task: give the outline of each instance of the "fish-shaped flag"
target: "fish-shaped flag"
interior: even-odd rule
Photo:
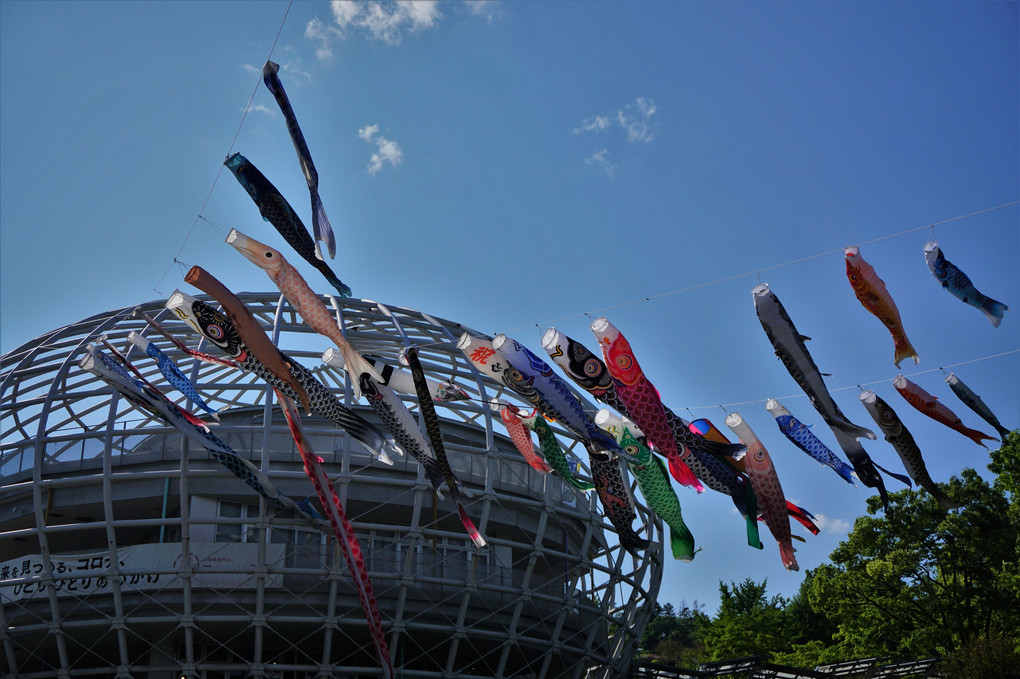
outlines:
[[[263,68],[263,81],[276,100],[286,121],[286,125],[299,160],[310,194],[315,240],[315,254],[318,259],[325,260],[319,246],[320,242],[326,244],[330,259],[335,258],[335,237],[318,193],[318,175],[305,139],[301,130],[286,92],[278,75],[280,65],[268,59]]]
[[[155,329],[185,354],[205,362],[233,368],[239,368],[240,366],[237,362],[231,359],[225,359],[213,356],[190,348],[176,337],[161,324],[152,317],[136,308],[134,312],[135,316],[143,318],[149,325]]]
[[[401,447],[421,464],[424,469],[426,477],[439,497],[442,498],[443,476],[437,462],[430,453],[430,447],[422,435],[413,417],[401,400],[390,388],[380,384],[369,376],[363,374],[361,388],[362,394],[373,409],[385,427],[389,430]]]
[[[630,491],[622,475],[619,465],[621,456],[614,457],[605,450],[589,449],[589,466],[596,492],[602,504],[605,514],[615,528],[621,546],[634,555],[639,550],[647,549],[649,542],[633,530],[632,523],[636,516]]]
[[[410,373],[387,363],[375,356],[365,355],[364,357],[379,373],[383,379],[380,383],[402,393],[412,395],[416,394]],[[450,402],[470,399],[468,394],[451,382],[445,381],[441,382],[428,378],[427,383],[434,402]],[[322,361],[327,364],[338,369],[344,369],[344,362],[342,354],[338,350],[328,347],[322,355]]]
[[[135,331],[131,331],[128,336],[128,340],[156,361],[157,366],[167,382],[199,407],[210,414],[214,418],[219,422],[219,416],[217,411],[209,406],[199,394],[197,389],[172,360],[150,340],[143,337]]]
[[[629,416],[625,405],[617,393],[613,378],[604,362],[579,342],[565,335],[554,328],[550,328],[543,334],[542,345],[554,362],[581,388],[622,415]],[[739,444],[721,444],[704,438],[687,428],[685,423],[663,403],[665,414],[678,445],[688,447],[696,458],[704,459],[704,453],[716,456],[741,456],[745,448]],[[694,473],[703,481],[709,483],[695,468]]]
[[[486,542],[469,517],[465,508],[458,489],[459,483],[452,470],[447,457],[441,434],[440,421],[433,403],[416,347],[407,347],[402,354],[411,370],[412,378],[416,388],[420,413],[425,423],[427,433],[440,468],[451,494],[457,505],[460,519],[476,547],[484,547]]]
[[[240,339],[266,369],[285,382],[298,397],[306,412],[310,412],[309,398],[303,387],[292,374],[290,360],[283,355],[240,299],[211,274],[198,266],[193,266],[185,276],[185,281],[213,297],[221,304],[227,317]]]
[[[542,457],[535,452],[534,445],[528,430],[522,421],[519,409],[504,399],[492,399],[489,404],[492,411],[498,413],[507,430],[511,440],[516,448],[532,468],[544,475],[553,470]]]
[[[552,469],[556,471],[566,483],[581,490],[590,490],[595,487],[589,483],[576,478],[558,440],[548,424],[541,415],[534,411],[530,416],[521,418],[522,423],[538,435],[541,453],[543,457]]]
[[[557,421],[573,433],[590,450],[605,450],[615,455],[626,455],[614,439],[595,425],[576,396],[572,393],[566,383],[554,373],[551,367],[516,341],[503,335],[497,335],[489,345],[501,359],[500,365],[506,366],[501,372],[502,380],[549,419]]]
[[[742,418],[739,413],[730,413],[724,422],[748,448],[744,461],[750,481],[766,524],[777,541],[784,566],[791,571],[799,571],[792,544],[792,535],[787,514],[786,500],[778,477],[769,454],[748,424]]]
[[[369,630],[384,677],[391,679],[395,676],[382,624],[381,616],[359,542],[331,480],[322,465],[322,460],[316,455],[303,431],[298,411],[293,401],[287,396],[277,391],[277,396],[297,447],[303,461],[306,473],[315,488],[346,562],[367,621]]]
[[[168,299],[165,306],[210,342],[218,347],[238,362],[238,367],[259,377],[268,383],[276,390],[296,400],[297,396],[290,387],[290,382],[283,380],[261,363],[242,340],[228,318],[200,300],[176,290]],[[336,423],[383,463],[393,465],[388,453],[404,454],[391,436],[385,436],[378,428],[344,405],[307,368],[280,352],[290,371],[291,378],[302,387],[308,398],[311,411]]]
[[[941,284],[943,288],[962,301],[982,311],[990,321],[994,327],[998,327],[1002,321],[1005,311],[1010,310],[1008,306],[983,294],[977,290],[968,276],[945,258],[938,243],[933,240],[924,244],[924,256],[928,267],[933,275]]]
[[[849,421],[840,410],[826,388],[821,373],[814,362],[804,343],[808,338],[799,333],[779,299],[766,283],[762,283],[751,289],[757,315],[778,357],[796,382],[809,398],[812,404],[827,424],[842,431],[852,437],[865,437],[873,440],[877,437],[873,432]]]
[[[905,333],[898,309],[884,282],[877,274],[872,266],[864,260],[856,246],[845,248],[846,273],[856,296],[863,306],[883,323],[892,335],[894,342],[894,362],[897,367],[904,358],[912,358],[916,365],[920,360]]]
[[[792,415],[781,403],[774,399],[767,399],[766,408],[775,418],[780,431],[797,447],[823,465],[830,467],[841,477],[852,485],[856,486],[854,479],[853,468],[840,459],[811,432],[809,428]]]
[[[192,442],[206,449],[215,460],[266,500],[275,512],[290,510],[320,528],[315,517],[285,495],[277,490],[270,480],[253,464],[239,455],[223,441],[210,432],[198,418],[170,401],[165,395],[145,380],[134,378],[106,354],[92,346],[88,346],[88,352],[79,363],[80,367],[96,375],[122,395],[135,406],[173,427]]]
[[[995,428],[1000,437],[1001,441],[1005,442],[1005,436],[1010,432],[999,421],[995,415],[979,396],[974,392],[954,374],[950,373],[945,380],[949,385],[954,394],[969,408],[978,415],[986,422]]]
[[[325,261],[317,257],[315,243],[297,214],[275,186],[249,161],[238,152],[228,157],[224,163],[248,193],[258,208],[264,220],[272,224],[299,256],[319,271],[342,297],[350,297],[352,293],[350,288],[340,280]]]
[[[919,448],[909,431],[903,424],[893,409],[872,390],[865,390],[860,395],[860,399],[885,436],[886,441],[894,447],[910,477],[920,486],[925,489],[946,509],[956,509],[959,505],[949,498],[932,479],[927,469]]]
[[[595,422],[615,437],[620,445],[631,452],[638,461],[627,465],[637,480],[638,486],[648,505],[670,528],[670,544],[674,559],[687,562],[692,561],[696,553],[694,536],[684,522],[679,500],[671,484],[669,475],[662,461],[652,455],[651,450],[642,442],[631,428],[634,424],[603,409],[596,415]]]
[[[276,250],[232,229],[225,240],[252,262],[264,270],[308,326],[332,340],[343,356],[346,370],[351,378],[350,382],[356,397],[360,398],[360,375],[366,373],[381,382],[382,378],[378,371],[351,346],[343,335],[337,322],[294,267]]]
[[[893,386],[908,403],[920,412],[969,438],[977,444],[987,448],[983,441],[996,439],[979,431],[966,427],[955,413],[945,405],[939,402],[937,398],[903,376],[899,375],[893,380]]]
[[[677,481],[693,488],[698,492],[703,492],[704,487],[688,466],[687,459],[691,457],[690,449],[682,445],[678,446],[668,422],[658,392],[645,375],[637,361],[628,340],[605,318],[599,318],[592,321],[591,328],[603,353],[606,366],[613,378],[617,393],[625,405],[629,416],[645,434],[652,446],[667,458],[670,472]]]

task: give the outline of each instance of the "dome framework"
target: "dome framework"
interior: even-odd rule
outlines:
[[[165,382],[154,362],[126,340],[132,330],[152,340],[182,368],[222,420],[211,429],[294,500],[315,496],[271,389],[250,373],[188,357],[129,308],[103,313],[46,334],[4,355],[0,367],[0,670],[17,677],[380,677],[363,612],[334,539],[293,514],[273,513],[267,502],[172,428],[139,410],[78,365],[89,344],[104,338],[183,408],[203,414]],[[596,499],[528,466],[492,418],[488,400],[501,397],[526,408],[516,395],[476,371],[455,346],[465,327],[409,309],[325,296],[354,348],[396,367],[401,348],[415,344],[428,377],[456,382],[472,399],[438,404],[450,466],[471,494],[465,506],[488,543],[476,548],[463,532],[450,496],[439,500],[417,462],[408,456],[383,464],[333,422],[301,413],[312,447],[323,458],[365,553],[394,666],[401,677],[611,677],[623,675],[658,594],[663,558],[662,523],[639,501],[636,527],[653,545],[636,557],[622,550]],[[346,373],[319,361],[330,342],[306,327],[287,302],[276,293],[243,293],[239,296],[282,350],[305,365],[351,409],[378,424],[372,410],[355,402]],[[194,331],[156,302],[139,307],[193,349],[219,354]],[[553,424],[559,439],[587,475],[586,451],[569,433]],[[400,394],[417,417],[417,398]]]

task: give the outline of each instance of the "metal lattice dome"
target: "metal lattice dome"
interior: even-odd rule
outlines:
[[[12,677],[289,678],[380,676],[363,611],[332,536],[293,516],[280,513],[177,431],[138,409],[78,364],[90,344],[104,339],[125,354],[146,378],[186,409],[196,410],[163,379],[154,362],[125,339],[131,330],[148,337],[181,367],[221,416],[211,429],[291,498],[316,498],[270,388],[250,373],[191,358],[155,331],[134,309],[120,309],[57,329],[4,355],[0,369],[0,672]],[[637,557],[622,550],[595,497],[527,466],[485,404],[495,396],[526,405],[475,369],[455,345],[465,327],[421,313],[368,301],[327,299],[353,347],[397,367],[400,349],[414,343],[429,376],[456,382],[472,399],[439,404],[444,442],[454,471],[472,495],[466,507],[489,544],[479,549],[465,536],[450,498],[438,499],[414,458],[398,456],[391,467],[381,463],[330,420],[306,416],[304,429],[329,471],[365,554],[398,677],[610,677],[623,675],[656,599],[662,571],[662,524],[638,501],[636,526],[653,544]],[[378,422],[372,410],[354,400],[345,373],[319,360],[330,341],[312,332],[278,294],[246,293],[239,295],[280,348],[312,370],[342,401],[369,421]],[[218,353],[156,301],[139,308],[194,350]],[[566,450],[579,453],[582,476],[588,472],[583,446],[553,425]],[[401,394],[406,405],[417,414],[416,398]]]

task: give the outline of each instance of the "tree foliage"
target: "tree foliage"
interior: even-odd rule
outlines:
[[[806,573],[798,594],[789,599],[767,595],[767,581],[720,584],[720,608],[712,619],[695,607],[659,606],[642,639],[642,648],[665,661],[691,668],[702,662],[761,654],[774,663],[802,667],[880,655],[909,660],[944,655],[946,676],[958,679],[989,676],[1016,677],[1020,659],[1020,432],[1013,431],[992,455],[989,470],[997,476],[991,484],[970,468],[941,486],[960,507],[947,512],[925,491],[906,490],[891,494],[888,508],[883,511],[878,496],[867,499],[867,514],[857,519],[849,535],[830,556],[830,562]]]

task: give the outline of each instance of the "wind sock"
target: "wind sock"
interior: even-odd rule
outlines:
[[[379,372],[383,379],[380,383],[400,392],[411,395],[416,393],[411,375],[406,371],[385,363],[381,358],[367,355],[363,357]],[[426,382],[434,402],[450,402],[470,399],[468,394],[452,383],[447,381],[439,382],[428,378]],[[323,362],[338,369],[344,369],[344,359],[340,352],[332,348],[327,348],[322,357]]]
[[[522,423],[538,435],[542,455],[547,462],[562,478],[568,484],[583,491],[595,489],[592,484],[577,479],[572,472],[570,463],[567,459],[558,440],[546,421],[536,410],[529,416],[521,419]]]
[[[668,459],[670,473],[681,484],[693,487],[699,493],[704,491],[704,487],[688,466],[687,461],[691,456],[690,449],[681,444],[679,447],[667,420],[658,392],[642,371],[626,338],[606,318],[597,318],[590,326],[603,353],[606,366],[615,382],[617,394],[626,406],[629,415],[645,434],[652,445]]]
[[[979,431],[966,427],[955,413],[943,404],[938,402],[937,397],[930,394],[900,374],[893,380],[893,385],[903,398],[912,406],[920,412],[969,438],[977,444],[987,448],[983,441],[996,439]]]
[[[459,517],[476,547],[484,547],[486,542],[469,517],[460,497],[457,480],[449,464],[442,439],[439,419],[432,401],[416,348],[410,347],[404,350],[403,355],[409,366],[416,387],[420,413],[425,422],[427,432],[441,470],[453,497],[457,504]]]
[[[971,389],[951,372],[945,379],[951,389],[964,404],[989,424],[995,428],[1000,437],[1000,440],[1004,442],[1009,430],[1003,427],[989,407]]]
[[[251,462],[241,457],[225,443],[209,431],[201,420],[172,402],[161,392],[148,382],[132,377],[106,354],[90,345],[88,351],[79,364],[81,368],[95,374],[123,396],[136,407],[151,414],[177,430],[187,439],[207,450],[214,459],[266,500],[274,511],[292,511],[314,525],[318,525],[315,517],[277,490],[270,480]]]
[[[684,522],[679,500],[671,484],[669,475],[663,462],[657,457],[653,457],[651,450],[637,439],[640,433],[630,428],[633,424],[611,413],[603,408],[597,414],[595,420],[597,424],[614,436],[619,444],[633,454],[639,462],[629,464],[630,471],[634,474],[641,492],[649,506],[670,528],[670,543],[674,559],[687,562],[692,561],[696,553],[694,537]]]
[[[625,454],[616,442],[607,434],[595,426],[567,385],[554,374],[549,366],[514,341],[501,334],[491,341],[471,335],[465,332],[458,342],[458,347],[479,371],[504,385],[537,408],[546,418],[559,422],[573,434],[589,451],[606,450],[615,455]],[[514,353],[516,364],[508,358],[507,353]],[[497,339],[500,343],[500,352],[495,349]]]
[[[315,239],[315,256],[320,260],[324,260],[319,246],[320,242],[325,243],[331,259],[335,257],[335,241],[333,231],[326,215],[318,193],[318,176],[305,140],[283,85],[278,76],[279,65],[268,59],[263,69],[263,81],[276,100],[286,121],[287,128],[296,151],[310,193]]]
[[[911,357],[916,365],[920,360],[905,334],[898,309],[886,287],[885,283],[876,273],[871,265],[863,259],[856,246],[845,248],[846,273],[856,296],[863,306],[883,323],[891,333],[894,341],[894,362],[897,368],[903,359]]]
[[[873,440],[877,437],[872,431],[852,423],[845,417],[833,400],[826,388],[821,374],[803,342],[809,339],[799,333],[776,295],[772,292],[767,284],[758,284],[752,291],[757,316],[778,357],[796,382],[809,398],[812,404],[827,424],[853,437],[865,437]]]
[[[363,375],[361,387],[364,396],[383,424],[391,433],[402,448],[413,456],[423,466],[427,478],[437,494],[441,499],[444,481],[442,473],[436,460],[430,453],[429,445],[422,435],[413,417],[401,400],[390,388],[380,384],[369,376]]]
[[[947,510],[955,508],[959,506],[945,494],[931,478],[915,440],[892,408],[871,390],[865,390],[860,395],[860,399],[885,436],[886,441],[894,447],[910,477],[920,486],[924,488]]]
[[[507,401],[500,399],[492,399],[489,404],[492,411],[497,412],[507,429],[511,440],[517,449],[532,468],[543,474],[549,473],[552,469],[543,458],[536,454],[529,430],[522,421],[519,409]]]
[[[757,498],[766,524],[778,543],[782,561],[787,570],[798,571],[799,567],[795,558],[785,497],[770,456],[749,426],[738,413],[730,413],[724,422],[740,439],[748,448],[747,454],[744,460],[752,487]]]
[[[626,417],[629,416],[625,405],[617,393],[613,378],[604,362],[579,342],[568,337],[554,328],[550,328],[543,335],[542,346],[553,360],[576,384],[596,398]],[[700,459],[699,452],[719,456],[733,456],[742,455],[745,448],[739,444],[721,444],[704,438],[688,429],[685,422],[663,404],[666,416],[675,438],[679,438],[678,444],[690,448],[694,456]],[[694,469],[696,475],[703,481],[709,482]]]
[[[304,434],[298,411],[293,401],[281,392],[276,393],[297,447],[304,463],[306,473],[313,484],[344,556],[368,624],[369,630],[384,676],[391,679],[395,676],[383,630],[381,616],[359,542],[333,485],[322,465],[322,460],[315,453]]]
[[[194,350],[188,347],[152,317],[136,308],[133,315],[144,319],[149,325],[155,329],[184,353],[205,362],[211,363],[233,368],[240,368],[240,365],[235,361],[231,359],[224,359]]]
[[[258,169],[239,153],[235,153],[224,162],[254,201],[264,220],[272,224],[294,250],[306,261],[320,272],[342,297],[351,297],[351,289],[339,279],[326,262],[317,257],[316,245],[296,213],[279,191]]]
[[[811,432],[809,428],[791,415],[787,409],[775,399],[767,399],[766,408],[775,418],[780,431],[796,446],[821,464],[831,468],[851,485],[856,486],[854,481],[853,468],[841,460]]]
[[[127,337],[129,341],[144,351],[147,355],[155,360],[160,371],[168,383],[187,398],[207,412],[219,422],[219,416],[217,411],[206,404],[195,387],[172,360],[152,342],[132,330]]]
[[[383,377],[347,341],[335,319],[299,274],[278,251],[232,229],[225,240],[252,262],[263,269],[280,290],[307,325],[319,333],[331,339],[341,352],[356,397],[360,398],[360,374],[367,373],[380,383]]]
[[[225,316],[203,302],[176,290],[166,302],[166,307],[204,337],[239,362],[238,367],[257,376],[268,383],[276,390],[293,399],[297,398],[289,383],[284,381],[259,361],[240,338],[235,328]],[[393,465],[388,453],[404,454],[392,437],[384,435],[378,428],[344,405],[307,368],[280,352],[288,364],[291,376],[303,388],[309,399],[309,404],[312,412],[334,422],[360,443],[382,463]]]
[[[300,383],[292,374],[292,361],[284,356],[264,331],[261,326],[244,304],[214,276],[198,266],[194,266],[183,279],[216,299],[222,306],[239,339],[264,367],[282,381],[297,395],[306,412],[310,412],[309,397]]]
[[[994,327],[999,327],[1005,311],[1009,310],[1008,306],[985,295],[977,290],[968,276],[945,258],[937,242],[933,240],[924,244],[924,257],[930,271],[941,284],[943,288],[962,301],[978,309],[987,316]]]

